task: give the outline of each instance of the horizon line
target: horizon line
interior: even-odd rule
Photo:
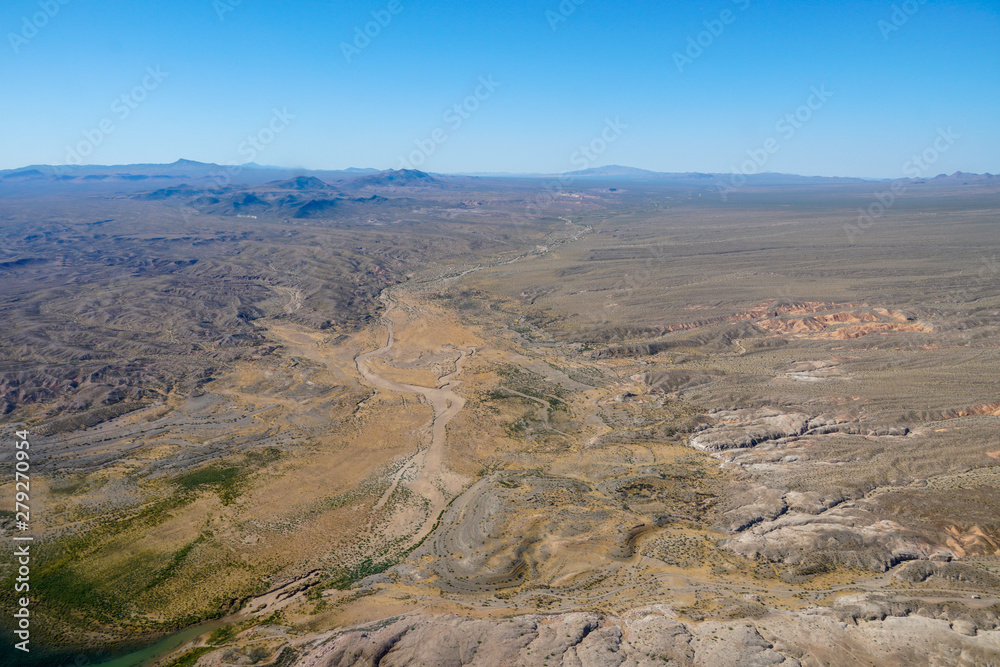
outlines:
[[[944,173],[933,175],[912,177],[828,176],[769,171],[762,171],[749,173],[735,172],[661,171],[617,164],[608,164],[585,169],[563,172],[508,172],[470,171],[438,172],[415,169],[409,170],[441,176],[491,177],[498,178],[554,178],[570,176],[579,177],[602,177],[615,178],[667,176],[720,177],[742,176],[747,178],[765,176],[784,176],[820,179],[849,179],[867,181],[922,180],[951,176],[994,177],[998,176],[990,172],[969,172],[958,170],[950,174]],[[79,164],[69,165],[47,164],[33,164],[10,168],[0,169],[0,175],[6,176],[10,174],[33,169],[46,168],[57,171],[66,170],[135,167],[168,167],[188,164],[194,166],[217,167],[223,169],[244,169],[298,172],[368,172],[383,173],[408,170],[404,169],[379,169],[371,167],[316,168],[263,165],[253,162],[234,164],[225,164],[180,158],[172,162],[140,162],[117,164]],[[606,169],[620,169],[626,173],[604,174],[599,172]]]

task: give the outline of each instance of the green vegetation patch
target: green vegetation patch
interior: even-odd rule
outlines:
[[[211,645],[222,645],[231,642],[237,635],[253,625],[257,624],[257,621],[252,619],[231,624],[218,628],[211,633],[206,642]]]
[[[163,667],[193,667],[201,657],[210,652],[217,650],[213,647],[198,647],[186,653]]]
[[[152,577],[146,587],[146,589],[151,589],[170,579],[180,568],[184,564],[192,550],[199,544],[205,541],[206,535],[203,533],[194,540],[177,551],[173,554],[169,563]]]
[[[279,460],[283,455],[281,451],[273,446],[262,450],[247,454],[241,464],[235,465],[214,464],[207,467],[184,473],[174,478],[173,482],[184,492],[198,493],[204,490],[211,490],[217,493],[224,506],[229,505],[242,494],[251,475],[257,469]]]
[[[191,568],[242,566],[237,562],[220,562],[210,548],[206,553],[212,566],[195,558],[203,548],[211,546],[211,532],[205,532],[171,552],[136,549],[136,544],[149,530],[166,521],[177,511],[190,504],[204,491],[216,492],[224,505],[233,502],[246,487],[252,474],[261,467],[280,458],[282,453],[274,447],[251,453],[229,464],[219,463],[181,474],[169,480],[172,492],[145,505],[113,511],[103,516],[100,523],[75,535],[63,537],[47,544],[36,562],[32,574],[32,592],[39,602],[39,612],[56,638],[74,636],[79,630],[102,631],[114,626],[122,637],[168,631],[204,620],[221,613],[228,600],[250,591],[231,591],[199,610],[187,612],[183,617],[153,620],[148,615],[151,610],[162,610],[177,595],[176,584],[191,576]],[[13,593],[13,577],[5,577],[0,583],[0,603],[8,602]]]
[[[356,566],[349,568],[342,568],[335,571],[333,575],[324,586],[314,590],[322,590],[328,588],[335,588],[339,590],[345,590],[349,588],[351,584],[372,575],[379,574],[396,564],[399,561],[389,560],[375,562],[371,558],[367,558]]]
[[[248,474],[247,470],[242,467],[213,465],[211,466],[180,475],[174,480],[181,490],[189,492],[196,492],[209,488],[217,492],[224,506],[230,504],[242,493],[242,488]]]

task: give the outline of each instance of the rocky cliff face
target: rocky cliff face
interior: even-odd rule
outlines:
[[[685,624],[672,616],[669,608],[660,606],[634,610],[618,618],[585,612],[556,615],[529,615],[500,619],[474,619],[457,616],[411,615],[328,634],[308,641],[294,664],[304,667],[404,666],[544,666],[612,667],[666,665],[685,666],[842,665],[847,664],[912,665],[917,664],[1000,665],[1000,638],[995,610],[950,619],[948,610],[920,609],[922,615],[891,616],[906,610],[894,609],[889,597],[855,596],[832,608],[811,609],[800,612],[775,612],[759,618]]]

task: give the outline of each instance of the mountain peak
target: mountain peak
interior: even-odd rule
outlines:
[[[440,182],[428,173],[412,169],[391,170],[379,172],[357,178],[351,181],[352,187],[383,186],[400,186],[404,187],[430,185],[435,185]]]
[[[293,178],[282,181],[273,182],[271,185],[283,189],[289,189],[302,191],[305,190],[322,190],[328,187],[326,183],[319,178],[308,176],[298,176]]]

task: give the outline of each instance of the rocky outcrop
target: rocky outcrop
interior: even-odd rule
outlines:
[[[431,665],[438,667],[530,667],[547,665],[568,667],[735,666],[782,666],[854,664],[878,664],[887,667],[921,664],[1000,665],[1000,637],[993,612],[957,614],[936,607],[917,610],[874,594],[842,597],[830,608],[814,608],[799,612],[774,612],[754,620],[690,623],[679,621],[667,606],[631,610],[619,618],[580,612],[557,615],[528,615],[497,619],[474,619],[451,615],[413,615],[329,633],[303,642],[304,656],[295,664],[304,667],[413,667]]]
[[[777,410],[769,409],[756,411],[744,410],[722,411],[708,414],[715,423],[707,426],[705,430],[692,436],[689,440],[690,446],[705,451],[717,451],[753,447],[763,442],[804,434],[811,429],[827,426],[829,420],[800,413],[784,413]]]
[[[787,413],[773,408],[754,410],[747,409],[714,411],[707,414],[709,422],[702,425],[700,430],[689,438],[688,444],[696,449],[711,452],[751,448],[764,443],[805,436],[837,433],[873,436],[905,436],[911,431],[908,427],[900,425],[887,425],[865,424],[839,416],[822,415],[812,416],[798,412]],[[991,414],[984,412],[976,414]]]

